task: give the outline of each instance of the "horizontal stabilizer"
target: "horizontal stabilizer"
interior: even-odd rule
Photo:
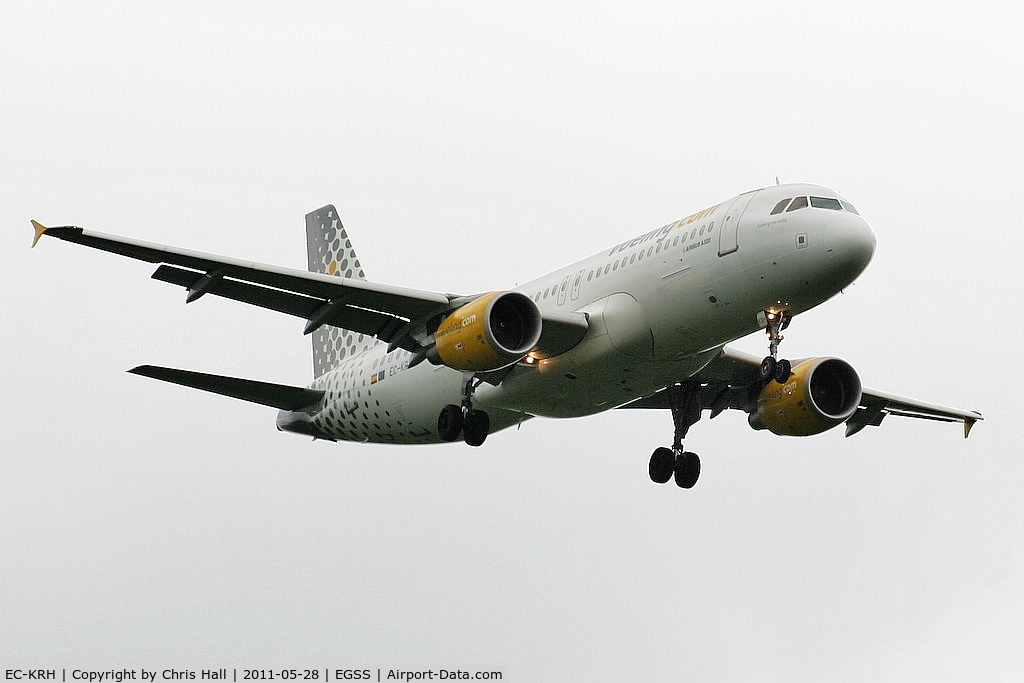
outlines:
[[[324,392],[311,389],[169,368],[147,365],[142,365],[128,371],[131,373],[268,406],[288,411],[298,411],[312,406],[321,400]]]

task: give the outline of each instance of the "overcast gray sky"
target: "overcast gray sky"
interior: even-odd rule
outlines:
[[[283,3],[8,3],[0,16],[0,214],[4,289],[0,557],[0,667],[325,667],[502,670],[511,681],[736,680],[1020,680],[1023,607],[1020,316],[1022,52],[1004,5],[868,2],[851,3],[513,3]],[[968,442],[955,426],[894,419],[847,440],[837,431],[801,440],[754,433],[738,412],[696,425],[686,445],[702,455],[704,473],[692,492],[652,485],[645,474],[650,451],[672,438],[668,414],[623,411],[576,421],[537,420],[491,437],[485,446],[381,447],[315,442],[274,431],[274,411],[125,374],[135,364],[151,363],[295,384],[308,382],[311,364],[300,320],[210,297],[185,308],[180,289],[149,280],[149,266],[50,240],[29,251],[32,218],[289,266],[305,266],[303,213],[336,202],[371,279],[435,291],[470,292],[508,287],[743,191],[774,183],[776,177],[830,185],[855,203],[878,234],[875,261],[847,293],[795,320],[782,347],[787,356],[837,355],[854,364],[867,386],[985,413]],[[760,335],[736,344],[755,354],[765,347]]]

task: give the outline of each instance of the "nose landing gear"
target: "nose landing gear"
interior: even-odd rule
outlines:
[[[699,384],[692,382],[684,382],[667,388],[674,425],[674,436],[672,448],[659,447],[652,454],[649,465],[649,477],[656,483],[663,484],[674,478],[676,484],[681,488],[689,489],[695,485],[700,475],[700,459],[696,453],[684,451],[682,442],[690,426],[700,420]]]
[[[784,338],[781,332],[789,326],[792,318],[786,311],[766,311],[762,312],[766,323],[766,333],[769,339],[769,355],[765,357],[761,364],[760,373],[763,380],[767,383],[773,379],[782,385],[789,377],[793,368],[789,360],[783,359],[777,359],[779,345]]]
[[[483,444],[489,432],[490,423],[488,414],[483,411],[474,409],[472,405],[472,396],[476,388],[483,380],[475,378],[474,373],[464,373],[462,390],[463,396],[461,405],[449,404],[443,407],[439,414],[437,426],[439,437],[444,441],[453,442],[459,439],[460,434],[466,444],[475,447]]]

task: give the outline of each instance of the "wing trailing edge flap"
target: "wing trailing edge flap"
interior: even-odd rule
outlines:
[[[312,332],[321,324],[331,324],[360,333],[376,337],[388,342],[410,323],[409,319],[388,313],[346,304],[343,296],[327,302],[319,298],[249,283],[217,275],[203,275],[196,272],[172,266],[162,265],[152,275],[153,279],[178,285],[188,289],[187,301],[193,301],[201,295],[207,293],[317,322],[306,326],[306,333]],[[414,339],[407,334],[397,345],[413,351]]]
[[[300,411],[315,405],[322,399],[324,392],[311,389],[176,369],[149,365],[143,365],[132,369],[127,372],[188,387],[288,411]]]
[[[77,226],[47,227],[33,221],[35,233],[33,245],[44,235],[147,262],[161,264],[152,275],[155,279],[187,288],[186,302],[191,302],[208,293],[304,318],[309,322],[305,330],[308,334],[323,323],[375,336],[398,347],[414,350],[418,343],[411,327],[449,309],[454,296],[263,264],[85,230]]]

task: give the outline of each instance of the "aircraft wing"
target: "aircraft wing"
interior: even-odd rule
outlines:
[[[971,429],[976,422],[984,419],[977,411],[967,411],[921,402],[864,387],[860,406],[857,411],[846,423],[846,435],[851,436],[867,426],[879,426],[886,415],[893,415],[946,422],[959,422],[964,424],[964,437],[968,437]]]
[[[206,294],[220,296],[307,319],[306,334],[326,324],[373,336],[390,344],[392,348],[420,351],[425,323],[435,316],[449,312],[473,298],[416,290],[295,269],[290,269],[161,245],[69,226],[48,228],[32,220],[36,232],[33,247],[43,235],[159,265],[151,277],[187,288],[186,304]],[[545,317],[539,348],[555,355],[574,345],[586,330],[586,318]]]
[[[713,417],[728,408],[749,409],[749,387],[759,380],[761,359],[755,356],[723,347],[715,358],[693,377],[686,379],[701,383],[699,398],[702,408],[710,409]],[[966,438],[974,424],[984,419],[980,413],[927,403],[863,387],[860,404],[856,412],[846,422],[846,436],[852,436],[867,426],[879,426],[886,415],[893,415],[938,421],[963,423]],[[666,389],[623,406],[621,408],[670,408],[669,399]]]

